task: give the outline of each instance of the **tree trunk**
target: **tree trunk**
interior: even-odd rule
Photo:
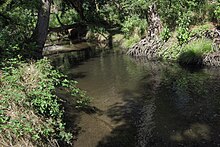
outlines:
[[[37,48],[37,56],[41,58],[42,56],[43,47],[44,47],[48,33],[49,24],[50,12],[51,4],[51,0],[39,0],[41,4],[38,11],[38,17],[36,26],[32,36],[33,41],[36,42]]]
[[[85,20],[84,11],[83,6],[84,0],[64,0],[68,2],[72,5],[72,6],[77,12],[79,15],[81,19],[81,20]]]
[[[147,15],[149,27],[148,28],[148,36],[146,37],[155,38],[153,37],[158,37],[162,30],[162,23],[159,16],[157,12],[156,4],[155,3],[153,4],[150,6],[149,5],[148,13],[148,17]]]
[[[127,54],[134,56],[144,56],[148,58],[149,59],[153,59],[157,57],[158,55],[158,49],[162,47],[163,43],[161,41],[159,36],[162,30],[162,23],[159,16],[157,12],[156,4],[155,3],[149,6],[147,17],[148,19],[149,28],[148,26],[148,32],[147,36],[137,43],[132,47],[128,50]]]

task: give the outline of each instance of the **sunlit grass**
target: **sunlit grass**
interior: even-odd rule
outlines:
[[[201,65],[202,63],[202,59],[203,55],[207,53],[212,52],[212,41],[207,39],[200,39],[191,42],[182,48],[181,52],[178,57],[178,62],[184,65]]]
[[[206,53],[208,53],[212,51],[212,41],[208,39],[200,39],[193,41],[188,44],[184,47],[183,46],[182,52],[186,52],[190,51],[193,52],[198,55],[202,55]]]
[[[130,48],[136,43],[142,39],[137,35],[133,35],[135,36],[132,36],[127,39],[126,38],[122,45],[123,46],[126,48]]]

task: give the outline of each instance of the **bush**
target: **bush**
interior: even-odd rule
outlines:
[[[99,15],[98,19],[99,17],[102,18],[109,23],[113,25],[117,25],[120,24],[122,20],[120,19],[123,14],[119,14],[121,13],[119,12],[117,6],[110,4],[113,2],[109,1],[110,2],[102,5],[100,5]],[[90,20],[91,19],[97,19],[93,17],[95,16],[91,16],[91,12],[86,12],[90,14],[87,15],[91,18],[87,18]]]
[[[80,89],[76,88],[74,81],[67,80],[65,76],[60,73],[52,68],[52,67],[47,59],[42,59],[35,63],[22,63],[15,60],[10,60],[12,61],[6,63],[7,67],[3,69],[3,75],[0,81],[0,131],[1,133],[0,138],[0,142],[8,146],[25,146],[26,143],[28,147],[29,145],[49,146],[55,146],[58,142],[63,141],[61,142],[71,143],[72,134],[65,131],[65,124],[62,119],[63,119],[64,110],[61,104],[61,99],[55,94],[56,88],[61,86],[66,87],[72,90],[72,94],[80,103],[78,107],[86,106],[89,102],[89,98]]]

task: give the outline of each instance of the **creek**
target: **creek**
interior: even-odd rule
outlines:
[[[77,65],[75,61],[76,57],[70,53],[59,54],[53,57],[54,63],[58,69],[62,69],[70,78],[79,82],[78,86],[82,89],[86,91],[88,95],[92,97],[91,106],[97,110],[93,113],[81,112],[78,119],[78,125],[80,130],[74,145],[76,147],[134,147],[162,147],[185,146],[220,146],[220,69],[214,68],[206,68],[194,70],[181,68],[179,65],[152,61],[148,61],[144,59],[135,59],[128,56],[116,53],[109,53],[104,52],[97,54],[89,54],[90,58],[82,60]]]

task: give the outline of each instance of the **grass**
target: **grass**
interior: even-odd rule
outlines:
[[[3,69],[3,73],[0,79],[0,146],[23,146],[27,147],[32,146],[59,146],[60,141],[61,142],[71,143],[72,134],[66,131],[65,124],[63,121],[64,110],[61,104],[62,100],[55,93],[57,87],[65,87],[72,90],[69,91],[75,99],[77,108],[85,107],[89,102],[89,98],[79,89],[75,86],[75,82],[67,80],[64,75],[53,69],[50,63],[46,58],[34,63],[22,63],[15,60],[5,63],[5,68]]]
[[[199,39],[194,41],[193,41],[183,47],[182,52],[191,51],[198,55],[202,55],[204,54],[212,51],[212,41],[208,39]]]
[[[127,48],[126,49],[130,48],[135,44],[141,40],[141,38],[137,35],[133,35],[135,36],[131,36],[128,38],[126,38],[122,44],[123,48]]]
[[[187,44],[183,46],[179,46],[176,42],[172,43],[171,47],[168,47],[167,50],[161,50],[160,52],[160,56],[165,60],[169,60],[176,61],[183,65],[198,64],[202,64],[202,59],[203,55],[209,53],[213,51],[212,46],[212,41],[208,39],[201,38],[194,41],[192,41]]]
[[[183,65],[202,65],[203,55],[212,51],[212,41],[207,39],[200,39],[193,41],[183,47],[181,52],[178,58],[178,62]]]
[[[190,35],[192,36],[198,34],[199,35],[203,32],[210,30],[212,30],[214,27],[215,26],[211,23],[205,23],[205,24],[193,26],[191,29]]]

